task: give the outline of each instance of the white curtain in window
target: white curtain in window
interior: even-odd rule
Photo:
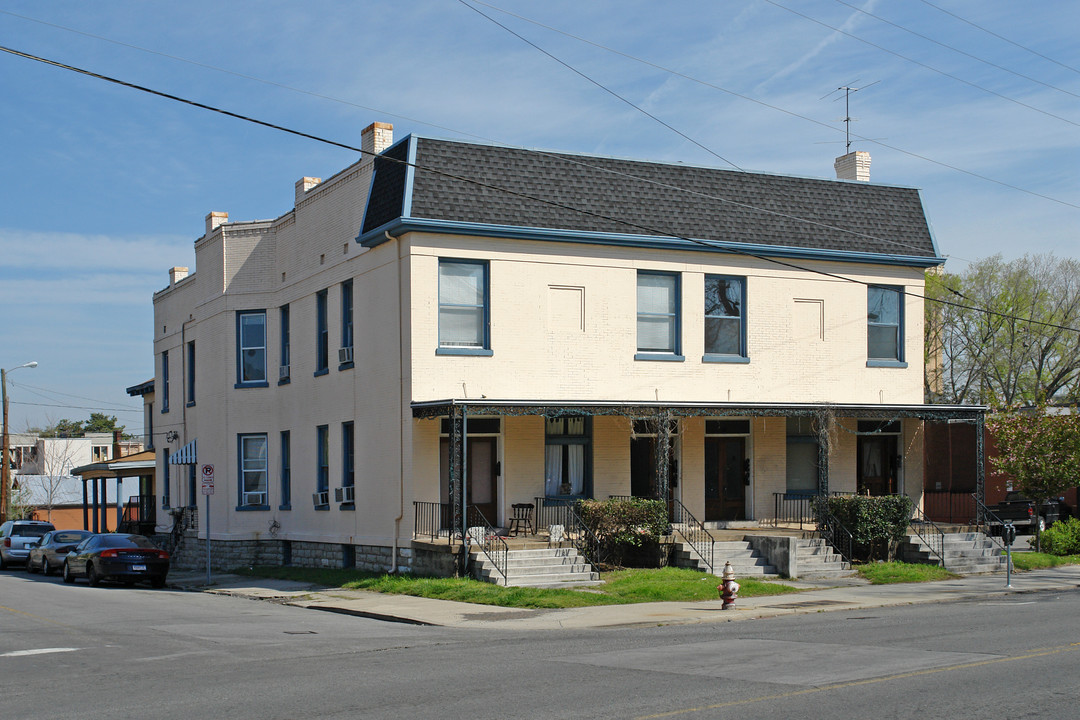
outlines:
[[[583,494],[584,467],[584,445],[576,444],[568,445],[568,476],[571,486],[573,494]]]
[[[547,445],[545,454],[546,458],[545,491],[547,496],[551,497],[559,495],[559,486],[562,480],[562,445]]]

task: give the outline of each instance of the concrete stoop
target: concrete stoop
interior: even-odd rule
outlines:
[[[943,546],[944,566],[946,570],[960,574],[1003,572],[1006,568],[1006,558],[1001,555],[1001,547],[994,541],[979,532],[945,533]],[[900,547],[899,558],[906,562],[942,565],[941,560],[917,534],[909,534]]]
[[[850,564],[837,552],[821,538],[798,538],[796,542],[796,570],[798,579],[826,579],[848,577],[856,574]]]
[[[508,550],[506,578],[481,551],[470,552],[470,564],[473,576],[480,580],[510,587],[574,587],[600,584],[599,573],[593,571],[592,566],[581,557],[573,546]]]
[[[726,562],[730,562],[736,577],[778,577],[777,570],[760,552],[756,550],[746,541],[718,541],[714,543],[713,556],[715,564],[713,574],[718,576],[722,574]],[[676,538],[672,564],[678,567],[690,568],[708,572],[709,566],[694,549],[692,545]]]

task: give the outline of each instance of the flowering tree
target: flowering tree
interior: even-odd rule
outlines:
[[[994,436],[999,452],[998,456],[991,459],[995,469],[1014,477],[1014,488],[1035,502],[1039,511],[1049,498],[1061,495],[1069,488],[1080,485],[1080,416],[1067,411],[1060,413],[1040,407],[1023,411],[1014,409],[994,413],[987,419],[987,426]],[[1036,523],[1036,547],[1039,548],[1040,534]]]

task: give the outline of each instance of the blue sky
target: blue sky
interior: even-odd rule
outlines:
[[[511,145],[828,178],[844,149],[842,85],[865,88],[852,96],[854,148],[871,152],[873,181],[919,188],[948,269],[994,254],[1052,253],[1076,257],[1080,223],[1080,5],[1066,0],[1019,4],[1008,0],[753,0],[652,2],[621,0],[470,3],[554,56],[682,133],[635,109],[456,0],[259,2],[7,1],[0,8],[1,45],[359,147],[361,129],[376,120],[394,123],[397,139],[409,133],[482,139]],[[272,218],[291,209],[294,182],[302,176],[327,177],[356,160],[356,154],[0,53],[0,124],[6,180],[0,209],[0,368],[39,361],[9,378],[13,430],[105,410],[133,429],[141,428],[140,404],[123,390],[153,376],[151,293],[167,285],[169,266],[194,264],[193,244],[209,211],[225,210],[233,221]]]

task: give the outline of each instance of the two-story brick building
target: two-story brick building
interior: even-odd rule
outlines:
[[[155,295],[156,433],[177,432],[177,441],[159,449],[159,493],[168,508],[196,503],[198,465],[213,464],[216,486],[209,532],[216,545],[294,563],[318,564],[321,558],[374,569],[421,567],[411,543],[424,507],[436,507],[437,523],[454,525],[462,494],[496,528],[508,525],[512,505],[614,495],[671,497],[708,524],[771,519],[789,498],[826,491],[922,494],[922,420],[932,418],[982,422],[978,409],[923,405],[923,272],[942,263],[914,189],[537,151],[410,136],[393,145],[390,126],[377,123],[364,131],[365,157],[331,179],[297,181],[295,209],[271,221],[229,222],[226,213],[212,213],[195,245],[197,273],[174,267],[169,286]]]

